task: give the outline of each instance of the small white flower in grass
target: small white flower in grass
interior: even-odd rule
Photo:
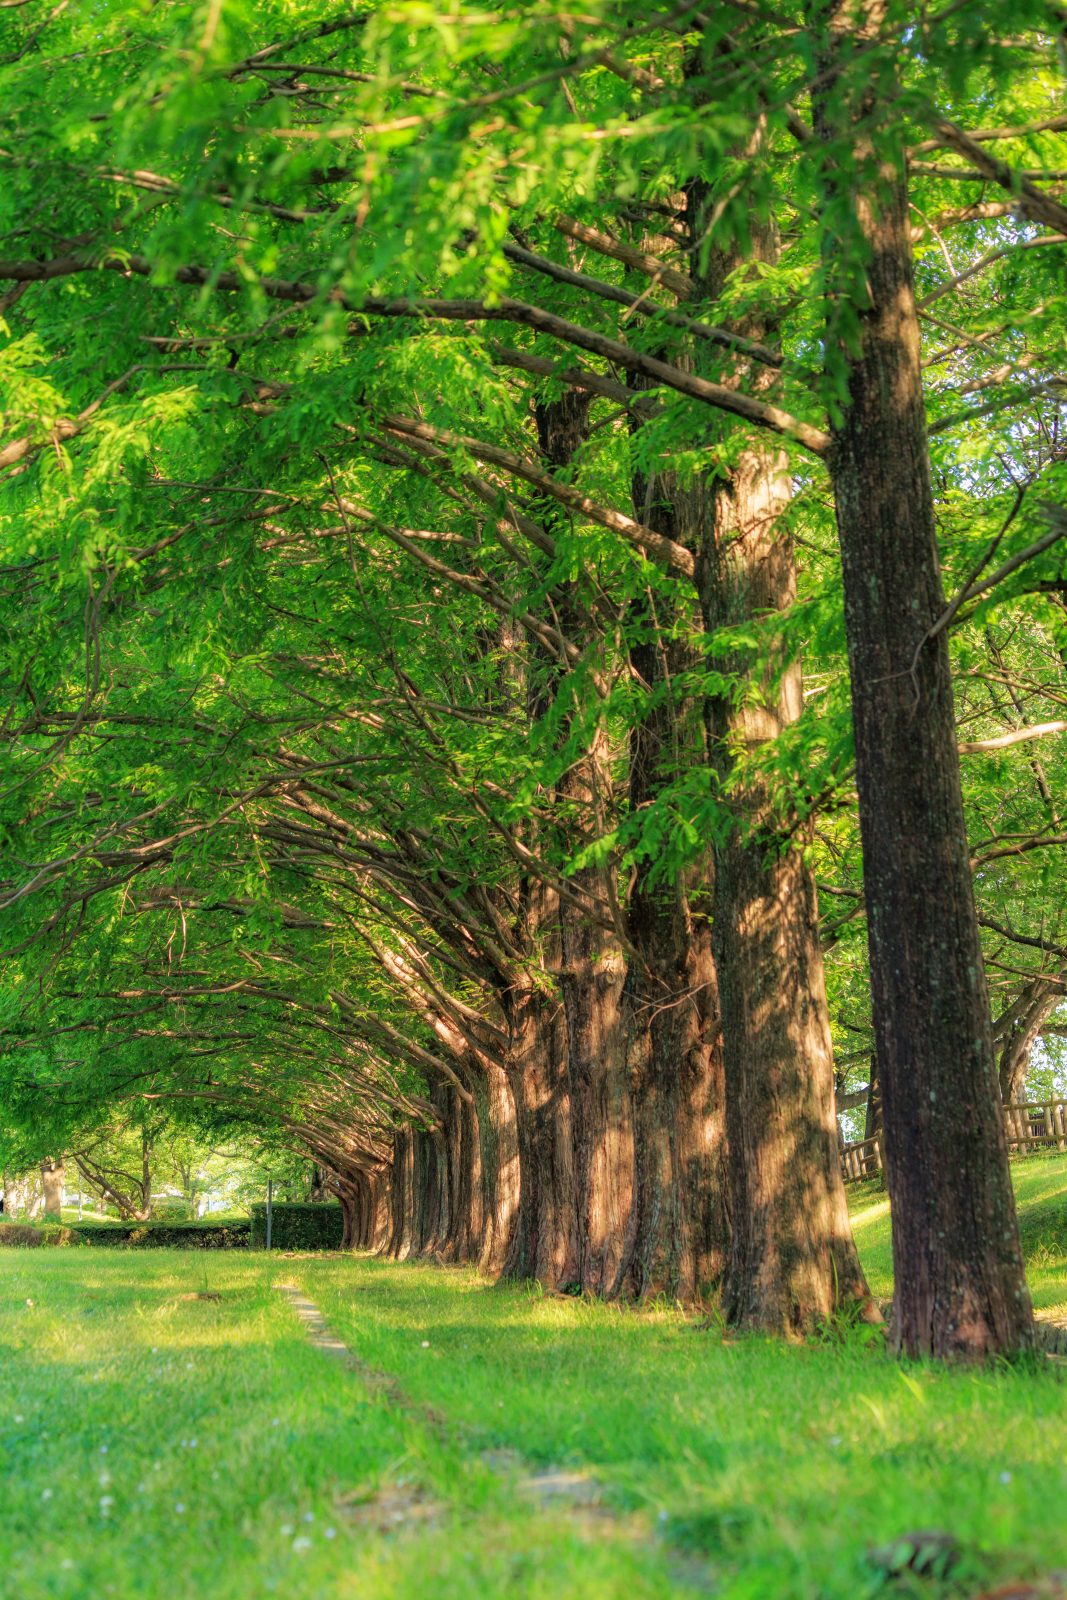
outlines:
[[[42,1492],[41,1498],[44,1501],[50,1500],[53,1496],[53,1490],[50,1488],[45,1488]]]
[[[337,1530],[331,1526],[323,1529],[324,1537],[328,1540],[335,1539]]]
[[[292,1536],[294,1532],[294,1527],[290,1524],[286,1523],[281,1525],[280,1533],[283,1538],[288,1538]]]
[[[421,1343],[421,1348],[429,1348],[431,1343],[427,1340],[423,1340]]]
[[[1008,1471],[1002,1471],[999,1475],[999,1480],[1002,1485],[1008,1485],[1012,1480],[1012,1473]]]
[[[189,1449],[197,1449],[197,1440],[194,1438],[189,1440]]]
[[[28,1307],[33,1307],[35,1301],[31,1298],[27,1297],[25,1302]]]
[[[311,1510],[303,1514],[303,1521],[306,1523],[312,1523],[315,1519],[315,1514]]]
[[[192,1370],[194,1365],[193,1361],[187,1361],[186,1366],[187,1370]]]
[[[157,1346],[151,1346],[151,1353],[155,1354],[159,1351]]]
[[[107,1443],[100,1446],[100,1452],[98,1453],[104,1454],[108,1453],[108,1447]]]
[[[298,1553],[304,1553],[312,1547],[312,1540],[305,1536],[301,1536],[294,1539],[292,1549]]]
[[[99,1478],[98,1480],[101,1486],[105,1488],[110,1486],[111,1480],[110,1474],[105,1471],[99,1474]]]
[[[109,1495],[100,1496],[99,1504],[100,1510],[102,1515],[107,1515],[114,1502],[113,1497]]]
[[[23,1414],[15,1414],[14,1419],[15,1424],[21,1424],[24,1420]]]
[[[178,1514],[183,1514],[186,1508],[183,1502],[177,1502],[174,1507],[175,1513]]]

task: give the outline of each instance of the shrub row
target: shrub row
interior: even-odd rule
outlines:
[[[199,1222],[180,1224],[85,1222],[72,1226],[54,1224],[0,1223],[0,1247],[26,1247],[92,1245],[106,1247],[224,1249],[248,1248],[250,1240],[250,1224],[248,1220],[239,1219],[223,1222]]]
[[[219,1249],[264,1248],[266,1243],[266,1205],[254,1204],[250,1221],[243,1219],[165,1223],[134,1223],[84,1221],[76,1225],[0,1222],[0,1246],[27,1247],[85,1245],[110,1247]],[[274,1249],[292,1251],[327,1251],[341,1248],[343,1236],[343,1215],[339,1205],[315,1203],[278,1203],[272,1207],[272,1245]]]
[[[223,1222],[205,1221],[167,1224],[139,1223],[82,1223],[69,1231],[76,1235],[78,1241],[89,1245],[140,1248],[238,1249],[248,1247],[250,1239],[250,1223],[245,1218]]]
[[[304,1251],[325,1251],[340,1249],[343,1237],[343,1214],[339,1205],[316,1203],[275,1203],[272,1208],[272,1247],[279,1250]],[[266,1248],[266,1204],[256,1203],[251,1206],[251,1243],[253,1248]]]
[[[0,1222],[0,1247],[33,1247],[66,1245],[74,1242],[73,1231],[68,1227],[54,1223],[37,1224],[10,1222]]]

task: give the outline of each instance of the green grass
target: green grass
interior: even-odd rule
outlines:
[[[1029,1281],[1034,1304],[1039,1313],[1067,1322],[1067,1155],[1037,1154],[1015,1161],[1012,1168]],[[877,1184],[863,1184],[849,1190],[854,1233],[874,1295],[887,1299],[892,1293],[892,1262],[888,1198]]]
[[[653,1597],[711,1590],[729,1600],[833,1600],[906,1593],[900,1584],[885,1589],[863,1559],[867,1548],[917,1528],[950,1529],[969,1553],[951,1588],[923,1582],[923,1594],[974,1594],[985,1582],[1067,1566],[1067,1393],[1059,1369],[952,1372],[901,1367],[855,1339],[787,1349],[756,1338],[727,1342],[667,1308],[640,1314],[485,1284],[469,1271],[364,1259],[70,1250],[0,1253],[0,1591],[7,1596],[158,1600],[202,1594],[217,1600],[469,1597]],[[1016,1174],[1037,1302],[1067,1306],[1067,1158],[1021,1163]],[[615,1520],[529,1506],[480,1452],[517,1450],[528,1464],[584,1471],[602,1483]],[[395,1376],[411,1405],[365,1383],[309,1345],[273,1279],[299,1281],[366,1364]],[[359,1519],[353,1505],[397,1485],[437,1505],[440,1520],[387,1533]],[[880,1196],[856,1194],[857,1234],[877,1293],[887,1291],[888,1227]],[[186,1298],[209,1288],[220,1300]]]

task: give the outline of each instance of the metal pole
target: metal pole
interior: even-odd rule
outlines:
[[[265,1247],[268,1252],[272,1247],[272,1215],[273,1181],[269,1176],[267,1190]]]

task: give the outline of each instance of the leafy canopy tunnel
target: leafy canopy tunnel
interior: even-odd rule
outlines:
[[[1064,614],[1062,15],[1047,3],[921,12],[902,4],[716,8],[597,2],[584,9],[213,3],[7,8],[0,54],[6,121],[0,225],[3,764],[0,1119],[7,1167],[61,1155],[107,1119],[162,1108],[210,1140],[250,1135],[311,1153],[345,1206],[348,1242],[444,1255],[605,1295],[720,1293],[735,1322],[798,1332],[868,1294],[844,1210],[833,1100],[867,1085],[871,1131],[883,1124],[898,1257],[894,1339],[905,1350],[976,1354],[1026,1345],[1030,1326],[997,1094],[1018,1096],[1035,1038],[1051,1041],[1067,967],[1062,921]]]

